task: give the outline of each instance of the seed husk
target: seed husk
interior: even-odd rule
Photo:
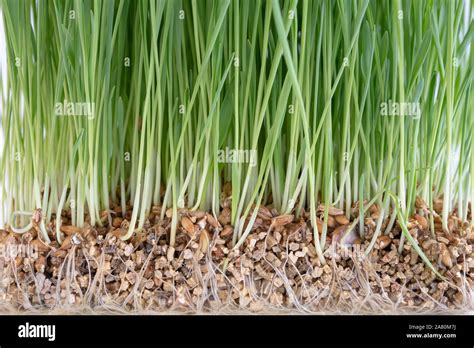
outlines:
[[[62,225],[60,228],[61,231],[68,236],[78,233],[80,233],[82,232],[82,228],[76,227],[77,226],[66,225]]]
[[[170,263],[174,258],[174,256],[175,248],[171,246],[170,246],[167,251],[167,259]]]
[[[327,225],[329,228],[333,228],[337,227],[337,224],[334,216],[330,215],[328,215]]]
[[[118,228],[112,231],[112,235],[116,237],[116,238],[120,238],[126,235],[127,231],[127,230],[120,228]]]
[[[20,267],[22,265],[24,258],[21,256],[16,256],[15,259],[15,263],[16,267]]]
[[[442,264],[448,268],[449,269],[453,267],[453,263],[448,249],[445,244],[441,243],[439,243],[440,251],[440,257]]]
[[[434,209],[436,213],[441,214],[443,209],[443,200],[441,199],[437,199],[439,200],[435,200],[433,204],[433,209]]]
[[[279,227],[284,226],[294,221],[294,215],[282,215],[274,218],[273,217],[272,225],[275,227]]]
[[[332,216],[344,215],[344,211],[338,208],[329,206],[331,207],[328,207],[328,214]],[[325,206],[321,205],[318,208],[318,210],[322,212],[325,210]]]
[[[222,237],[226,237],[232,235],[233,231],[233,227],[231,226],[227,226],[220,232],[220,236]]]
[[[44,243],[40,240],[39,239],[35,239],[31,241],[30,244],[32,247],[40,252],[46,252],[50,250],[50,247]]]
[[[263,206],[262,206],[259,208],[258,217],[262,218],[262,219],[267,221],[272,220],[273,216],[271,212],[267,207]]]
[[[350,221],[349,220],[345,215],[339,215],[335,216],[335,218],[336,222],[340,225],[345,225],[349,224]]]
[[[36,272],[44,273],[46,266],[46,258],[42,255],[41,254],[35,262],[35,268]]]
[[[342,226],[337,227],[332,234],[332,240],[342,245],[346,245],[347,246],[355,244],[359,238],[354,228],[353,227],[349,233],[348,230],[350,226],[346,225],[342,225]]]
[[[227,207],[223,209],[220,214],[218,220],[221,225],[226,225],[230,223],[231,221],[231,212],[229,208]]]
[[[420,226],[422,230],[427,230],[429,226],[428,223],[427,219],[425,217],[418,214],[415,214],[414,217]]]
[[[374,204],[370,206],[369,211],[371,214],[372,215],[376,215],[378,216],[380,212],[379,206],[376,204]]]
[[[123,219],[124,218],[119,217],[115,217],[113,220],[112,225],[113,227],[118,228],[121,226]]]
[[[379,236],[377,239],[378,244],[380,249],[384,249],[391,244],[392,239],[388,236],[386,235],[382,235],[384,236]]]
[[[194,227],[194,225],[191,220],[187,217],[183,217],[181,220],[181,224],[184,229],[185,229],[188,234],[192,234],[195,232]]]
[[[208,222],[212,227],[217,228],[219,227],[219,225],[217,221],[214,217],[214,216],[208,213],[206,213],[206,218]]]
[[[199,244],[199,248],[202,253],[205,254],[207,253],[209,246],[209,236],[207,231],[206,230],[202,230],[200,234]]]
[[[60,250],[66,250],[70,248],[73,245],[72,240],[73,235],[68,235],[63,241],[61,245]]]

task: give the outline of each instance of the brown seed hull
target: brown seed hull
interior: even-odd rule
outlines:
[[[472,310],[472,299],[469,293],[461,292],[465,284],[473,285],[474,255],[470,230],[457,227],[447,237],[442,230],[437,231],[437,239],[433,239],[418,216],[410,220],[411,231],[430,260],[455,288],[435,276],[406,242],[402,254],[398,253],[401,235],[396,226],[389,235],[379,236],[370,254],[366,256],[365,251],[374,233],[374,224],[367,218],[365,239],[358,236],[358,227],[352,229],[350,239],[340,240],[349,226],[337,210],[333,218],[339,227],[328,235],[324,248],[325,264],[321,263],[316,252],[310,220],[289,215],[269,217],[271,209],[266,207],[261,213],[261,217],[240,249],[234,251],[232,244],[233,227],[229,225],[222,226],[222,214],[219,222],[211,214],[203,212],[182,213],[175,245],[169,247],[170,217],[161,221],[156,214],[145,224],[146,228],[126,242],[121,240],[117,221],[100,233],[93,227],[88,227],[82,235],[67,235],[59,249],[38,244],[36,258],[19,256],[13,258],[14,268],[4,267],[4,280],[9,284],[7,293],[0,301],[0,309],[8,304],[21,311],[33,307],[41,309],[82,306],[86,303],[91,310],[99,310],[104,303],[113,303],[129,310],[147,309],[158,312],[173,311],[217,312],[224,310],[264,312],[270,308],[298,311],[302,308],[314,313],[344,311],[370,313],[375,303],[364,305],[370,293],[379,307],[408,313],[413,310],[424,312]],[[66,274],[60,272],[68,260],[74,260],[74,272]],[[19,243],[16,238],[4,238],[4,243]],[[35,277],[34,287],[21,284]],[[0,257],[0,264],[8,265],[11,259]],[[57,285],[66,296],[56,297]],[[388,296],[384,301],[376,301],[383,292]],[[29,244],[37,245],[38,241],[34,238]],[[28,289],[26,296],[19,289]],[[128,222],[123,218],[120,225]],[[93,290],[94,296],[87,295]]]

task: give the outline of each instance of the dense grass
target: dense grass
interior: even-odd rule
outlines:
[[[448,229],[448,214],[454,210],[465,221],[474,192],[473,41],[473,1],[356,1],[344,0],[298,1],[194,0],[178,1],[85,1],[1,0],[6,31],[8,62],[7,89],[2,92],[2,129],[6,138],[0,165],[3,211],[20,233],[30,228],[28,216],[38,207],[43,211],[42,237],[48,241],[46,224],[62,210],[71,210],[73,225],[83,226],[86,218],[99,226],[105,221],[103,212],[118,204],[124,211],[133,206],[130,228],[124,240],[142,227],[152,206],[163,205],[162,214],[170,207],[173,213],[171,243],[175,240],[178,208],[202,209],[218,214],[225,183],[230,183],[234,243],[238,248],[250,231],[260,205],[271,204],[282,214],[309,212],[315,237],[316,249],[321,260],[327,231],[326,222],[318,230],[317,211],[320,204],[325,207],[323,220],[327,220],[329,206],[340,207],[349,216],[356,200],[361,215],[374,203],[380,208],[375,237],[390,230],[398,217],[406,238],[415,244],[404,223],[416,210],[416,198],[421,198],[428,206],[417,211],[424,215],[433,209],[433,201],[443,198],[443,228]],[[58,116],[57,103],[95,103],[91,114]],[[411,116],[390,108],[395,102],[413,106]],[[226,150],[240,150],[245,160],[221,157]],[[57,239],[61,239],[59,216],[56,222]],[[385,218],[390,218],[386,231],[381,228]],[[434,233],[433,215],[429,213],[431,229]]]

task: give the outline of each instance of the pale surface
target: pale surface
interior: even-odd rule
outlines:
[[[3,90],[5,90],[6,84],[6,53],[5,40],[3,22],[3,14],[0,8],[0,68],[2,79],[1,83],[3,84]],[[0,192],[0,226],[3,226],[4,222],[3,215],[3,200]],[[4,152],[3,151],[4,141],[3,128],[0,127],[0,153]],[[0,120],[2,116],[2,106],[0,102]]]

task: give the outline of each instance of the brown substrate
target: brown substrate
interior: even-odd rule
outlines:
[[[450,233],[437,232],[434,239],[429,231],[426,219],[418,215],[409,220],[408,228],[428,257],[445,279],[438,278],[422,261],[406,241],[399,255],[400,229],[396,223],[390,233],[378,238],[371,253],[366,258],[365,251],[374,233],[377,211],[372,211],[372,217],[365,218],[365,237],[361,240],[357,225],[341,247],[341,232],[347,229],[349,221],[336,210],[331,210],[330,225],[325,250],[326,264],[322,265],[315,252],[312,230],[307,215],[297,220],[292,216],[277,216],[275,212],[262,206],[252,231],[240,250],[232,250],[232,232],[228,208],[223,209],[217,222],[209,213],[181,211],[175,248],[168,246],[171,218],[159,219],[159,208],[155,208],[142,232],[125,242],[118,238],[127,228],[129,215],[123,217],[117,212],[110,216],[111,227],[98,228],[87,226],[81,230],[67,225],[65,217],[62,229],[66,238],[62,247],[46,246],[37,238],[37,232],[33,230],[20,236],[2,230],[0,238],[4,253],[0,257],[0,311],[101,312],[250,312],[351,313],[437,312],[469,311],[473,309],[473,253],[474,233],[454,216],[450,219]],[[34,247],[38,255],[5,255],[12,245],[24,252],[26,246]],[[441,231],[438,216],[434,226]]]

